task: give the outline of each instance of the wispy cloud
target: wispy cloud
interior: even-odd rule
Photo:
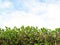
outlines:
[[[60,15],[60,1],[59,3],[60,0],[5,0],[4,3],[0,1],[1,2],[0,5],[1,6],[0,11],[0,27],[9,26],[11,27],[15,26],[19,26],[18,27],[22,25],[26,25],[25,26],[29,25],[41,27],[53,28],[51,29],[58,27],[60,27],[60,20],[59,22],[60,18],[59,19]],[[3,9],[4,9],[4,10],[3,11]],[[6,11],[7,11],[7,12],[6,13]],[[1,25],[2,25],[3,26],[1,26]]]

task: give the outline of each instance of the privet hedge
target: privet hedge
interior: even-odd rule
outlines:
[[[22,26],[19,28],[15,27],[11,29],[12,28],[7,27],[4,29],[0,28],[0,45],[60,45],[60,28],[56,28],[55,30],[48,29],[43,27],[43,28],[38,29],[38,27],[28,26],[26,27]]]

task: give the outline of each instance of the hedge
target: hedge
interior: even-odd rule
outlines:
[[[14,27],[15,28],[5,27],[5,29],[0,28],[0,45],[60,45],[60,28],[57,28],[53,30],[45,28],[44,27],[39,29],[38,27],[28,26],[27,27],[21,26],[20,28]]]

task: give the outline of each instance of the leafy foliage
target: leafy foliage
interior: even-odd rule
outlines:
[[[43,28],[38,29],[38,27],[28,26],[26,27],[22,26],[19,28],[15,27],[11,29],[12,28],[6,27],[5,29],[1,29],[0,27],[0,45],[60,45],[60,28],[56,28],[55,30],[48,29],[43,27]]]

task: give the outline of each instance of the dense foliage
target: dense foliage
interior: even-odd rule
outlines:
[[[60,28],[57,28],[54,30],[43,28],[38,29],[38,27],[29,26],[25,27],[23,26],[19,28],[15,27],[11,29],[12,28],[7,27],[4,29],[0,28],[0,45],[60,45]]]

